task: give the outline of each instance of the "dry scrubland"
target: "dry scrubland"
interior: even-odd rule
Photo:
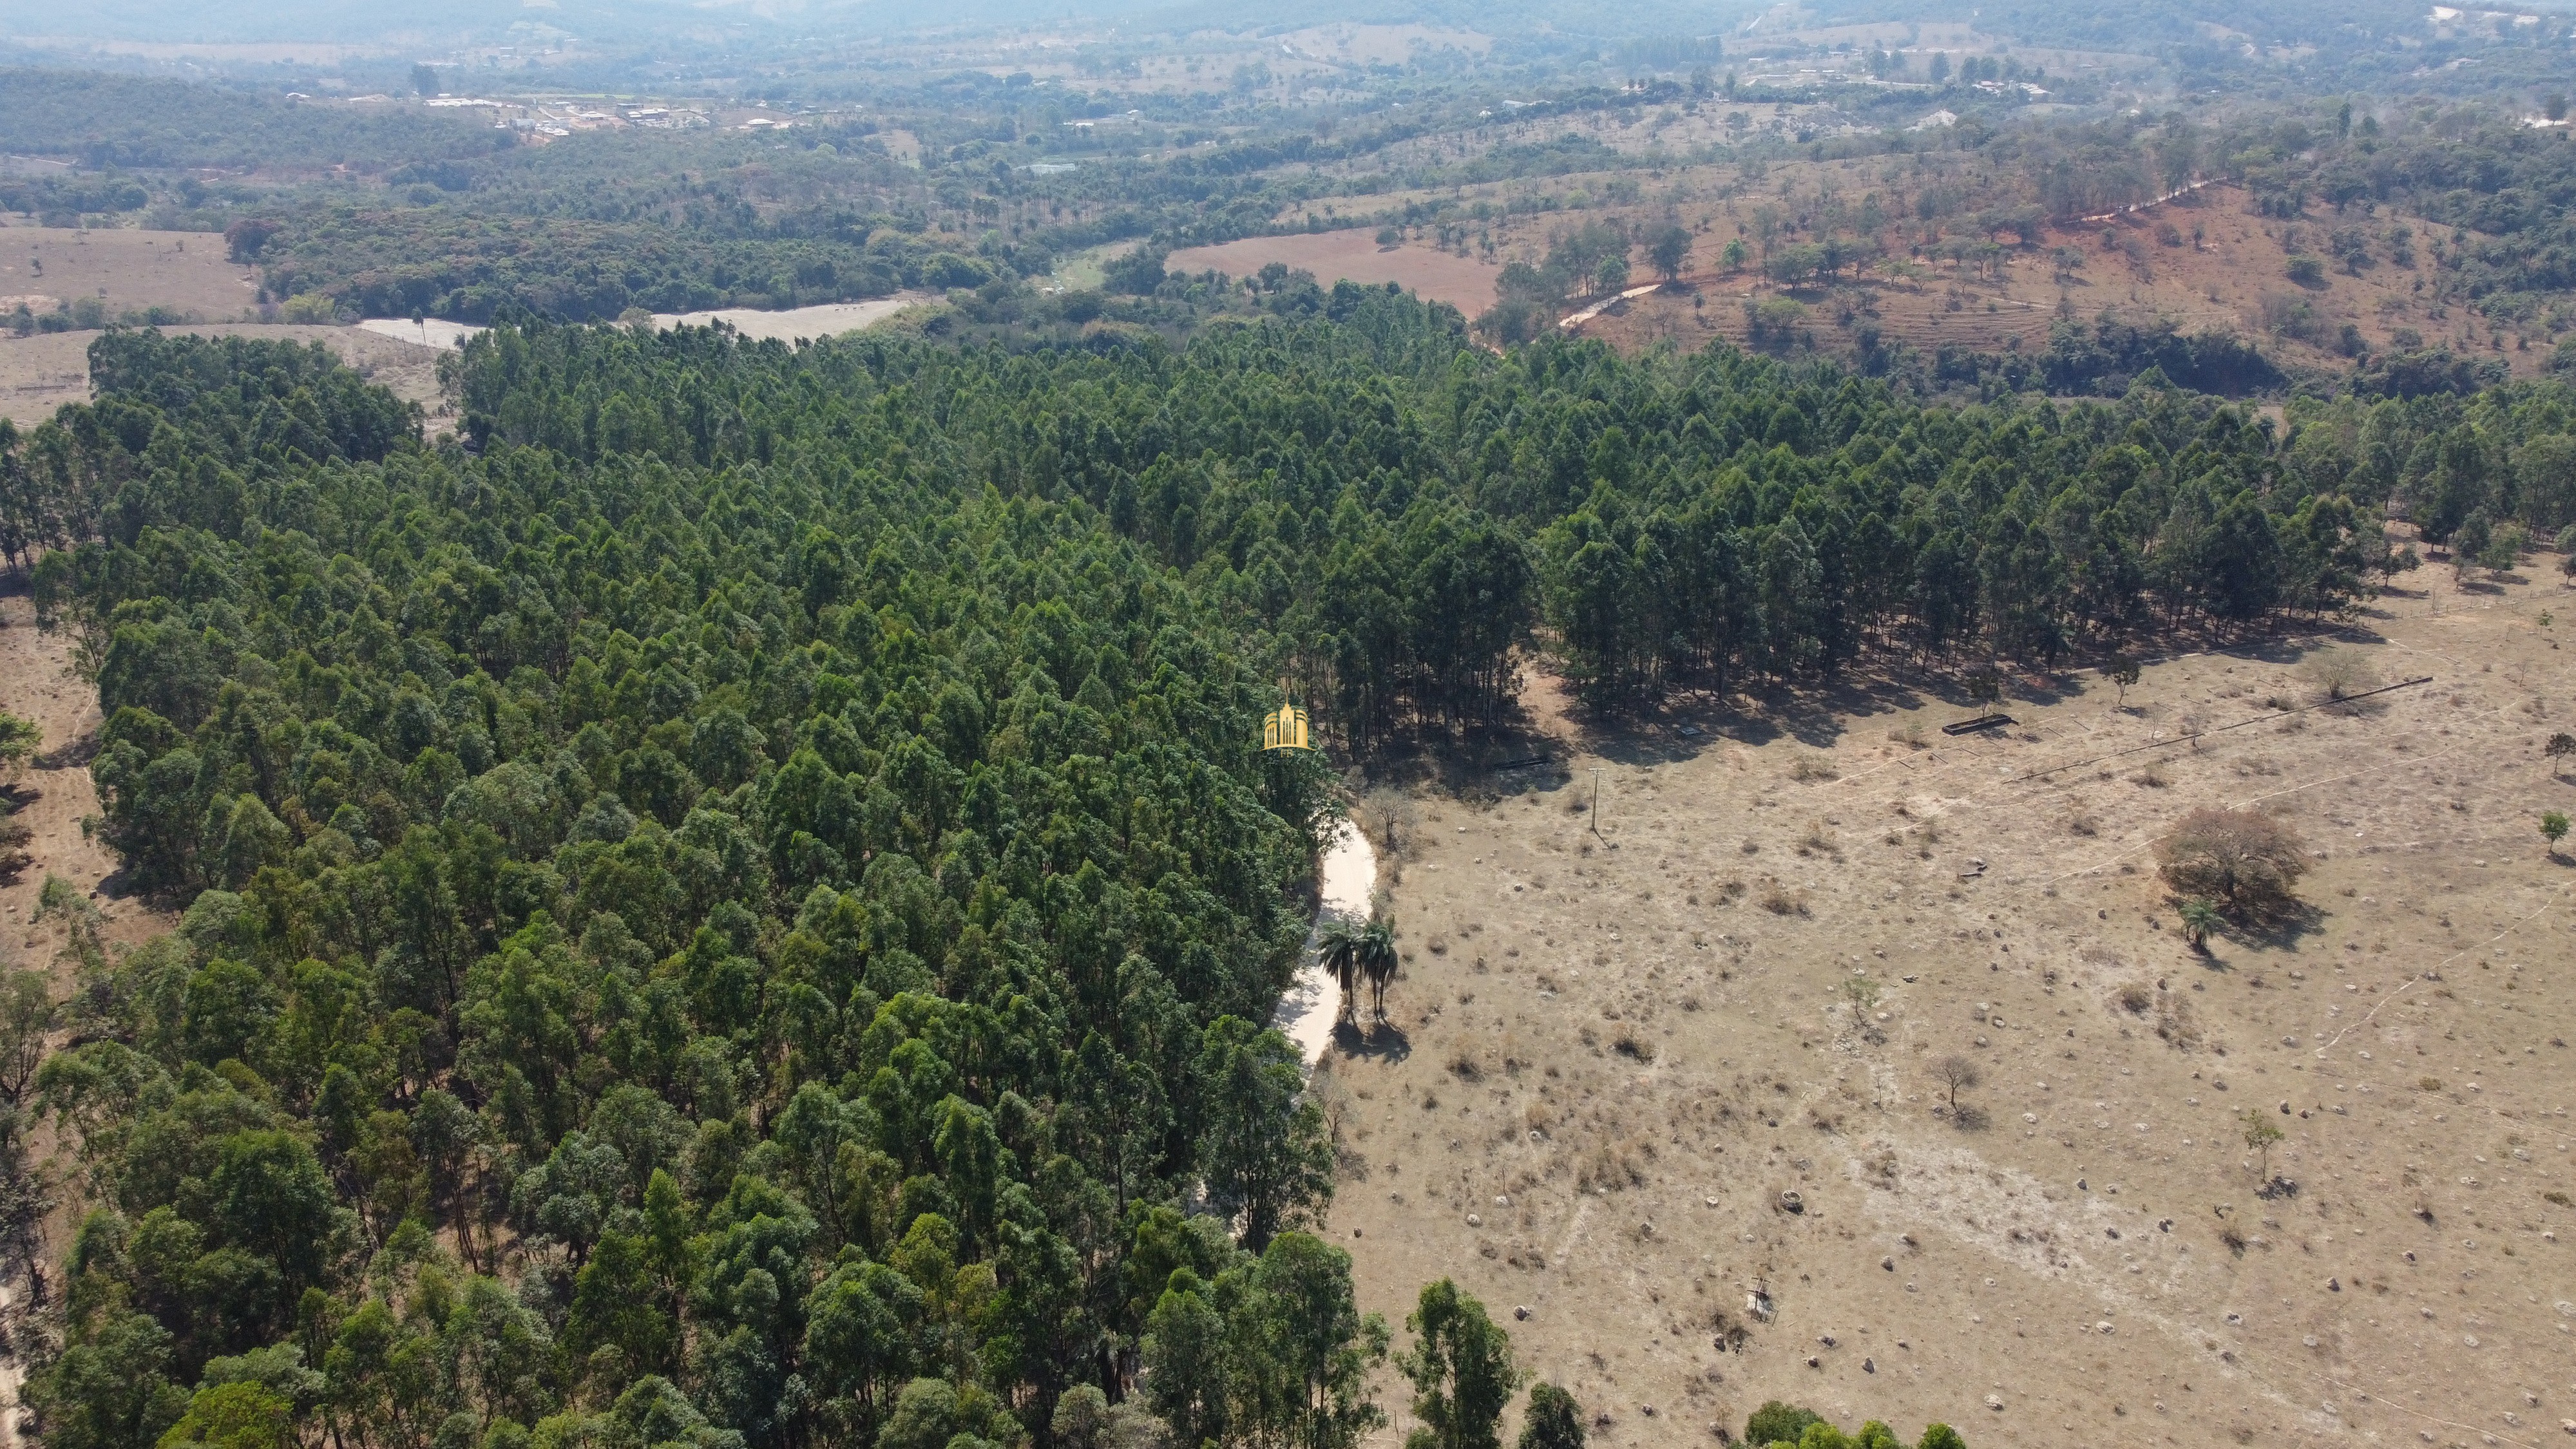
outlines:
[[[1910,281],[1877,280],[1840,289],[1782,287],[1716,271],[1718,254],[1757,202],[1739,200],[1696,240],[1694,286],[1635,300],[1586,328],[1626,350],[1667,341],[1692,349],[1718,336],[1743,345],[1749,340],[1746,299],[1784,294],[1809,308],[1803,332],[1828,351],[1849,350],[1862,326],[1928,351],[1948,344],[1983,351],[2045,348],[2050,326],[2063,315],[2088,324],[2105,311],[2132,324],[2168,319],[2186,331],[2235,331],[2281,360],[2339,370],[2352,364],[2329,348],[2270,330],[2269,310],[2304,302],[2321,321],[2319,337],[2330,340],[2346,322],[2358,328],[2372,352],[2399,350],[2397,332],[2411,329],[2430,344],[2506,360],[2518,375],[2536,375],[2550,354],[2545,333],[2528,347],[2509,328],[2502,339],[2467,307],[2437,305],[2414,286],[2432,273],[2428,239],[2451,234],[2389,216],[2339,220],[2325,207],[2310,219],[2287,223],[2254,215],[2241,188],[2211,185],[2193,196],[2107,222],[2048,229],[2037,246],[2019,249],[1989,278],[1946,262],[1920,264],[1921,275]],[[2381,261],[2354,274],[2330,264],[2317,284],[2303,287],[2287,279],[2292,254],[2321,255],[2329,229],[2363,223],[2376,235],[2399,223],[2414,227],[2419,249],[2416,268]],[[2084,266],[2061,278],[2049,254],[2063,246],[2083,252]],[[2104,246],[2106,232],[2122,249]]]
[[[2093,672],[2014,682],[2009,733],[1949,740],[1937,728],[1974,710],[1901,681],[1758,716],[1679,709],[1647,730],[1588,734],[1533,678],[1534,735],[1486,758],[1550,751],[1554,764],[1514,775],[1451,767],[1441,781],[1367,796],[1405,955],[1385,1032],[1344,1036],[1321,1075],[1345,1167],[1327,1231],[1355,1254],[1365,1306],[1400,1318],[1420,1282],[1451,1273],[1503,1317],[1529,1367],[1576,1390],[1608,1445],[1707,1442],[1773,1396],[1916,1434],[1928,1419],[1956,1422],[1975,1444],[2561,1443],[2576,1412],[2576,1051],[2576,862],[2544,856],[2538,814],[2576,802],[2540,754],[2547,734],[2576,726],[2576,602],[2542,553],[2516,582],[2460,589],[2442,567],[2413,572],[2341,639],[2387,681],[2429,673],[2432,684],[2089,764],[2080,760],[2316,701],[2315,641],[2272,642],[2151,662],[2126,697]],[[2226,804],[2268,812],[2305,838],[2304,913],[2264,935],[2221,934],[2195,955],[2155,871],[2155,841],[2192,809]],[[2249,1109],[2282,1132],[2268,1169],[2296,1186],[2267,1195],[2239,1115]],[[1951,1113],[1937,1064],[1957,1054],[1980,1076]],[[1597,768],[1601,829],[1586,828]]]

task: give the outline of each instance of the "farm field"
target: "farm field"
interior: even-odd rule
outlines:
[[[1343,1032],[1321,1075],[1343,1157],[1328,1234],[1355,1256],[1363,1306],[1399,1318],[1420,1281],[1448,1272],[1506,1317],[1525,1364],[1600,1412],[1599,1444],[1700,1442],[1775,1396],[1912,1435],[1946,1417],[1980,1445],[2541,1442],[2576,1414],[2575,1056],[2566,1043],[2576,1006],[2576,862],[2545,854],[2537,817],[2576,801],[2539,746],[2576,719],[2565,590],[2547,553],[2498,587],[2419,569],[2344,632],[2154,660],[2125,695],[2090,671],[2016,680],[2009,731],[1949,739],[1937,727],[1974,711],[1926,682],[1893,680],[1746,715],[1682,707],[1634,732],[1581,729],[1534,676],[1530,730],[1489,757],[1552,756],[1519,776],[1467,770],[1365,800],[1404,954],[1386,1029]],[[2155,844],[2187,812],[2216,805],[2268,812],[2305,842],[2304,913],[2264,935],[2220,934],[2195,953],[2156,872]],[[2321,699],[2312,661],[2331,647],[2402,688],[2359,705],[2279,713]],[[1952,1114],[1937,1064],[1955,1055],[1975,1070]],[[2247,1147],[2245,1112],[2283,1132],[2264,1163]]]

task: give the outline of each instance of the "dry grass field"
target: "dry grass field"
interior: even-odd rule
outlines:
[[[433,414],[433,431],[443,431],[434,418],[442,409],[435,371],[437,350],[362,331],[355,327],[241,324],[170,327],[175,334],[226,335],[322,342],[372,381],[385,385],[399,396],[420,403]],[[0,414],[28,427],[50,416],[60,405],[89,398],[86,347],[100,334],[93,332],[65,332],[18,338],[0,336]]]
[[[1342,230],[1249,238],[1221,245],[1173,251],[1166,260],[1167,271],[1192,274],[1213,269],[1238,279],[1252,275],[1273,261],[1314,273],[1325,286],[1341,279],[1373,284],[1393,281],[1429,300],[1448,302],[1472,319],[1493,306],[1499,266],[1416,244],[1381,249],[1372,230]]]
[[[228,262],[222,237],[207,233],[111,229],[81,230],[27,226],[0,227],[0,314],[23,302],[40,315],[55,310],[57,304],[84,297],[97,298],[111,315],[160,305],[212,323],[241,318],[255,305],[259,284],[254,270]]]
[[[1533,669],[1528,730],[1482,758],[1549,754],[1548,766],[1496,774],[1454,759],[1363,796],[1405,957],[1385,1029],[1343,1035],[1319,1075],[1344,1160],[1327,1232],[1355,1254],[1365,1306],[1399,1320],[1421,1282],[1449,1273],[1496,1310],[1529,1368],[1576,1391],[1606,1445],[1708,1443],[1774,1396],[1914,1434],[1943,1419],[1984,1445],[2562,1444],[2576,1415],[2576,899],[2576,861],[2543,853],[2541,810],[2576,808],[2576,781],[2554,777],[2540,744],[2576,724],[2575,600],[2546,553],[2500,584],[2417,570],[2346,630],[2154,659],[2126,694],[2089,670],[2015,679],[2009,730],[1951,739],[1939,727],[1975,712],[1938,679],[1883,679],[1740,710],[1712,700],[1631,728],[1596,729],[1565,710]],[[2193,950],[2157,870],[2157,844],[2187,812],[2215,805],[2264,812],[2303,842],[2298,910]],[[2326,653],[2404,690],[2319,709]],[[2247,1113],[2283,1138],[2249,1151]]]

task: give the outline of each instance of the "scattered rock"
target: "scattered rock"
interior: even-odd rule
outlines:
[[[1864,1372],[1874,1374],[1875,1370],[1874,1358],[1865,1357],[1862,1366]]]
[[[1882,1268],[1887,1271],[1894,1272],[1895,1264],[1892,1255],[1882,1258]]]
[[[1532,1310],[1526,1305],[1516,1305],[1513,1311],[1516,1320],[1525,1321],[1531,1316]]]
[[[1803,1214],[1805,1205],[1801,1194],[1795,1190],[1784,1190],[1779,1194],[1778,1201],[1782,1210],[1794,1214]]]
[[[2000,1396],[1991,1393],[1984,1397],[1984,1404],[1991,1410],[2000,1412],[2005,1408],[2004,1403]]]
[[[1471,1213],[1467,1215],[1467,1222],[1470,1227],[1482,1227],[1482,1217],[1477,1214]]]
[[[2099,1320],[2094,1326],[2097,1332],[2108,1335],[2115,1331],[2115,1325],[2109,1320]]]

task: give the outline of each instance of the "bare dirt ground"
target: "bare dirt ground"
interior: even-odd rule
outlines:
[[[1380,249],[1373,229],[1249,238],[1226,244],[1175,251],[1165,260],[1168,271],[1188,273],[1216,270],[1238,279],[1254,274],[1273,261],[1313,273],[1327,287],[1340,278],[1363,283],[1395,282],[1426,299],[1450,303],[1471,318],[1492,308],[1499,266],[1416,244]]]
[[[323,343],[369,379],[438,415],[442,404],[435,371],[439,350],[370,333],[355,327],[241,324],[170,327],[169,332],[213,336],[230,335]],[[87,400],[90,394],[86,352],[97,332],[65,332],[18,338],[0,336],[0,414],[28,427],[50,416],[63,403]]]
[[[1355,1255],[1364,1305],[1399,1321],[1422,1282],[1450,1274],[1496,1310],[1528,1368],[1575,1391],[1607,1445],[1709,1442],[1774,1396],[1914,1434],[1948,1420],[1978,1445],[2560,1444],[2576,1414],[2576,1052],[2576,861],[2544,855],[2539,812],[2576,803],[2539,751],[2550,732],[2576,727],[2575,600],[2544,553],[2499,588],[2423,568],[2336,638],[2389,681],[2433,677],[2359,706],[2278,713],[2323,697],[2302,669],[2324,639],[2272,640],[2149,662],[2127,698],[2090,670],[2014,680],[2008,732],[1950,739],[1938,727],[1975,712],[1935,680],[1882,680],[1744,713],[1710,702],[1631,729],[1593,729],[1533,670],[1530,731],[1482,753],[1489,764],[1546,751],[1548,766],[1503,773],[1441,761],[1437,780],[1366,797],[1405,953],[1384,1030],[1344,1033],[1319,1076],[1345,1164],[1327,1232]],[[2152,849],[2183,813],[2220,804],[2272,811],[2305,838],[2307,914],[2274,931],[2186,947]],[[2267,1168],[2296,1186],[2267,1195],[2240,1113],[2281,1129]],[[1955,1053],[1980,1073],[1953,1115],[1933,1066]]]
[[[18,226],[0,229],[0,311],[12,310],[22,299],[37,314],[52,312],[58,303],[81,297],[97,297],[111,314],[162,305],[212,322],[239,317],[254,306],[259,283],[253,269],[228,262],[222,236],[206,233],[104,228],[91,230]]]
[[[121,899],[109,881],[119,867],[111,850],[82,825],[100,809],[88,766],[101,720],[95,687],[73,671],[75,641],[68,629],[40,629],[24,592],[0,594],[0,709],[37,722],[43,733],[38,755],[17,785],[22,804],[15,817],[34,832],[27,849],[35,862],[13,880],[0,884],[0,959],[11,969],[51,965],[67,940],[61,920],[33,923],[38,893],[47,874],[64,877],[99,908],[103,917],[101,936],[112,947],[136,944],[171,928],[174,919],[135,900]],[[67,974],[58,985],[66,995],[71,984]]]

